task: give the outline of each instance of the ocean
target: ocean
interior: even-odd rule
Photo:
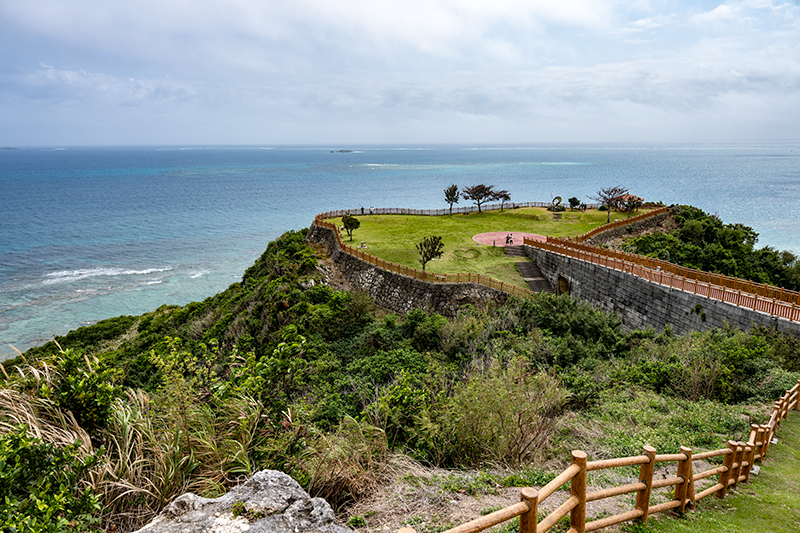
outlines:
[[[443,189],[454,183],[462,187],[485,182],[510,191],[512,201],[550,201],[554,196],[577,197],[585,202],[602,187],[621,185],[647,200],[694,205],[727,221],[752,226],[760,235],[759,245],[800,253],[800,141],[714,144],[640,145],[229,147],[151,147],[2,149],[0,157],[0,361],[16,355],[10,344],[23,351],[78,327],[112,316],[141,314],[165,304],[181,305],[210,296],[235,283],[272,240],[287,230],[308,227],[316,213],[334,209],[372,207],[445,208]]]

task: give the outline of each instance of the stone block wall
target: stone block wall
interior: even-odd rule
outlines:
[[[584,243],[599,246],[608,242],[616,238],[638,232],[644,229],[650,228],[659,225],[672,214],[670,210],[667,212],[652,216],[642,220],[625,225],[619,226],[600,233],[589,239]]]
[[[630,274],[525,245],[526,254],[537,263],[542,273],[554,287],[567,288],[572,296],[590,303],[609,312],[616,312],[622,319],[626,330],[645,329],[651,325],[659,332],[668,324],[677,335],[722,326],[726,323],[745,331],[755,325],[763,325],[800,336],[800,324],[760,312],[653,283]]]
[[[335,268],[350,284],[364,291],[383,307],[404,314],[416,308],[450,317],[455,317],[460,307],[467,305],[482,305],[490,301],[502,304],[510,297],[505,293],[476,283],[430,283],[381,269],[349,254],[340,249],[333,229],[312,225],[307,236],[307,242],[324,245],[333,262]]]

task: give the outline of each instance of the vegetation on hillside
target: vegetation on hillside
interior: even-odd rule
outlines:
[[[764,416],[757,403],[771,401],[798,380],[798,340],[766,329],[741,332],[725,328],[681,337],[651,330],[623,333],[619,319],[564,296],[543,295],[498,307],[466,308],[453,320],[415,310],[404,317],[382,311],[362,293],[337,291],[325,284],[316,255],[301,232],[288,232],[272,244],[238,282],[216,296],[181,307],[167,305],[138,317],[117,317],[72,332],[5,364],[0,400],[0,457],[31,457],[21,468],[36,469],[42,478],[8,492],[0,517],[8,525],[35,506],[55,518],[45,530],[34,521],[28,531],[68,531],[114,525],[122,532],[141,525],[174,497],[186,491],[216,497],[260,468],[276,468],[296,477],[312,494],[324,496],[339,510],[368,494],[386,476],[386,466],[400,453],[426,464],[452,468],[499,468],[504,474],[485,474],[482,482],[495,486],[527,482],[549,462],[566,460],[570,449],[586,449],[596,458],[634,454],[646,443],[666,451],[685,444],[698,449],[717,447],[723,438],[739,439]],[[38,469],[42,457],[61,457],[59,469]],[[0,483],[14,483],[16,471],[0,466]],[[69,512],[64,502],[80,502]],[[450,484],[441,490],[467,490]]]
[[[759,235],[750,227],[738,223],[726,224],[716,215],[709,215],[697,208],[689,206],[679,206],[674,218],[677,228],[666,233],[656,232],[645,234],[633,239],[626,244],[627,251],[655,257],[684,266],[782,287],[796,291],[800,290],[800,258],[787,251],[779,251],[769,246],[755,248]]]

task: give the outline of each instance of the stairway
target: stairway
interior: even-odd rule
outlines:
[[[528,259],[527,255],[522,246],[506,246],[505,250],[506,256],[524,258],[516,261],[516,265],[522,277],[528,285],[531,291],[536,292],[553,292],[548,280],[542,275],[536,263]]]

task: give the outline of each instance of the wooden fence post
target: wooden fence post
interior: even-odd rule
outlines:
[[[773,428],[770,424],[766,424],[761,427],[764,428],[763,440],[762,455],[762,462],[763,464],[763,459],[767,454],[769,446],[770,446],[773,433]]]
[[[733,488],[736,489],[738,484],[739,478],[741,472],[743,455],[744,455],[744,448],[740,442],[734,441],[729,441],[729,446],[732,444],[735,451],[734,456],[734,461],[733,470],[731,474],[731,478],[733,479]]]
[[[799,379],[797,383],[798,391],[798,397],[795,403],[794,410],[799,410],[800,408],[800,381]]]
[[[526,487],[521,489],[520,494],[521,501],[528,503],[529,511],[520,516],[520,533],[536,533],[536,531],[538,520],[538,492],[534,489]]]
[[[744,451],[743,461],[747,462],[744,472],[744,477],[743,482],[747,483],[749,482],[750,474],[754,462],[755,452],[755,448],[756,448],[754,440],[751,439],[748,443],[742,443],[745,447],[745,453]]]
[[[728,448],[730,449],[730,453],[726,454],[722,465],[727,468],[725,471],[720,473],[719,483],[723,486],[716,493],[717,497],[721,499],[725,498],[727,492],[728,482],[732,473],[732,466],[734,462],[734,457],[737,446],[733,441],[728,441]]]
[[[585,533],[586,517],[586,488],[587,466],[587,454],[581,450],[572,451],[572,463],[580,466],[580,471],[571,479],[570,484],[571,496],[578,498],[578,504],[570,511],[570,526],[574,529],[576,533]]]
[[[693,476],[692,453],[692,449],[687,447],[682,446],[679,451],[686,456],[686,459],[679,461],[678,466],[677,475],[683,479],[682,483],[676,485],[675,492],[675,497],[681,504],[679,509],[681,513],[686,511],[687,506],[691,509],[694,504],[694,489]]]
[[[655,464],[656,449],[652,446],[646,445],[643,449],[643,455],[649,456],[649,461],[641,465],[640,472],[640,481],[646,484],[645,488],[639,491],[637,495],[636,508],[642,510],[643,514],[640,518],[642,522],[646,522],[648,515],[653,475]]]
[[[762,425],[758,425],[757,430],[756,443],[760,462],[763,463],[763,460],[766,448],[766,442],[765,444],[766,436],[766,428]]]

